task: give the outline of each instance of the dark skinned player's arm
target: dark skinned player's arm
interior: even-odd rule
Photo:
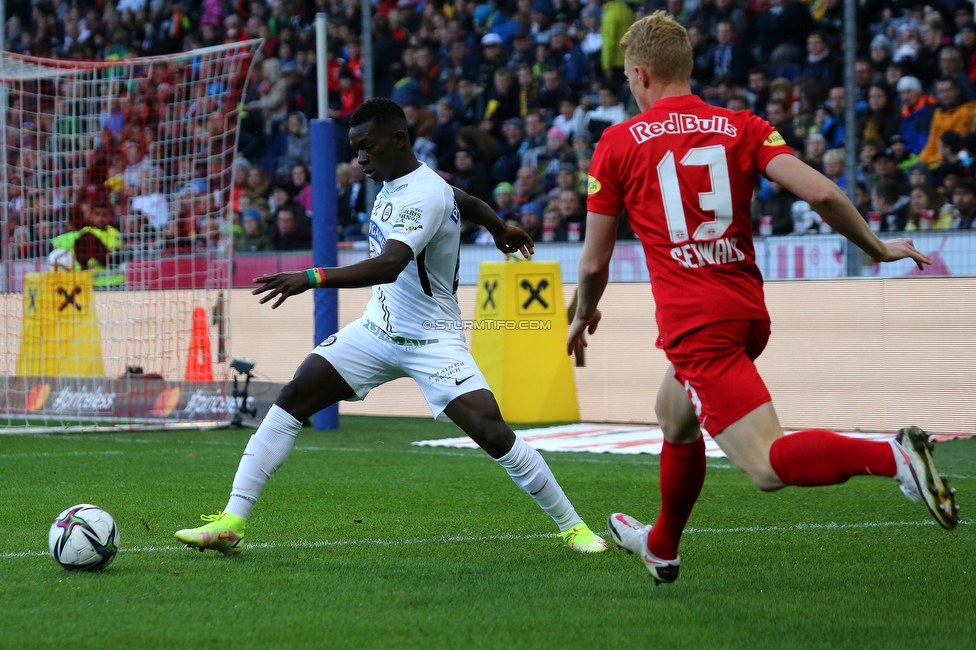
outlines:
[[[492,236],[498,236],[504,233],[505,224],[490,206],[483,201],[474,197],[459,189],[452,186],[461,217],[467,221],[476,225],[485,227]]]
[[[326,281],[319,288],[356,288],[393,283],[414,257],[412,249],[406,244],[397,240],[388,240],[380,255],[345,266],[322,269]],[[291,296],[300,294],[313,287],[306,271],[286,272],[256,278],[252,281],[259,286],[253,290],[252,294],[268,293],[258,301],[263,304],[277,297],[278,299],[272,307],[275,308]]]
[[[400,241],[391,239],[387,241],[380,255],[345,266],[325,269],[327,288],[358,288],[390,283],[394,282],[400,274],[414,258],[412,249],[406,244]]]

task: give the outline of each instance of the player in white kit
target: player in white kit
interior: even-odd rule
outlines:
[[[373,295],[363,316],[316,346],[281,392],[244,451],[226,508],[219,515],[204,515],[205,526],[177,531],[177,539],[198,550],[213,549],[225,554],[239,554],[248,516],[271,475],[282,465],[290,452],[304,420],[340,400],[363,400],[372,388],[406,375],[417,381],[436,420],[454,422],[506,470],[518,486],[532,496],[557,524],[563,541],[579,552],[604,552],[609,546],[583,523],[540,454],[521,439],[506,425],[485,379],[466,347],[457,299],[461,217],[489,229],[503,252],[531,251],[532,241],[525,232],[505,225],[488,205],[448,185],[441,177],[414,157],[402,109],[389,99],[376,98],[363,103],[351,117],[350,141],[367,176],[384,184],[372,209],[369,230],[370,258],[344,267],[275,274],[256,279],[255,294],[266,293],[261,304],[277,298],[273,309],[289,297],[315,287],[345,288],[373,286]],[[431,329],[437,323],[457,323],[455,328]]]

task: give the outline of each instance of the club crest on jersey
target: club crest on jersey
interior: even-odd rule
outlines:
[[[763,143],[764,146],[778,146],[786,144],[784,139],[777,130],[774,130],[767,138]]]
[[[641,144],[653,138],[667,134],[706,133],[712,133],[736,137],[737,129],[729,123],[728,118],[721,116],[705,117],[705,118],[690,114],[671,113],[666,121],[660,122],[637,122],[630,127],[630,131],[637,143]]]
[[[388,221],[392,215],[393,209],[392,204],[387,204],[384,209],[381,219],[384,223]]]
[[[588,175],[587,182],[587,194],[592,195],[597,193],[601,190],[602,186],[599,180],[592,175]]]

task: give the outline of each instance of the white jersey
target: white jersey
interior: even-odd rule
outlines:
[[[400,178],[385,182],[373,206],[368,231],[371,257],[379,256],[389,238],[401,241],[412,249],[414,257],[393,283],[375,286],[364,315],[391,336],[417,340],[464,338],[460,326],[435,329],[435,321],[460,321],[460,312],[457,297],[460,245],[460,216],[452,188],[424,163],[418,169]]]

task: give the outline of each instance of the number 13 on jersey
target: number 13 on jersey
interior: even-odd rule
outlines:
[[[700,223],[691,238],[695,241],[708,241],[720,238],[733,221],[733,202],[725,145],[715,145],[690,149],[680,162],[680,166],[707,166],[711,190],[698,193],[699,205],[702,212],[712,212],[715,218]],[[657,167],[658,180],[661,191],[670,238],[673,243],[682,243],[689,240],[688,232],[689,228],[679,184],[679,171],[673,151],[667,150]]]

